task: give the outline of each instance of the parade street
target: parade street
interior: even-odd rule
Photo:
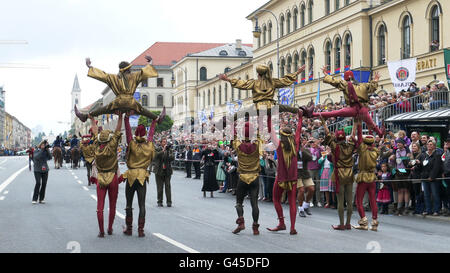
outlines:
[[[449,252],[450,238],[448,231],[449,217],[439,217],[405,216],[379,215],[380,224],[378,232],[357,230],[343,231],[335,231],[330,227],[338,221],[337,210],[312,207],[313,215],[305,218],[297,218],[296,228],[299,235],[289,235],[289,230],[275,233],[266,230],[267,227],[274,227],[277,223],[276,214],[272,203],[260,202],[260,236],[254,236],[251,231],[251,207],[248,199],[244,203],[246,227],[238,236],[231,232],[235,227],[236,214],[235,207],[235,197],[228,193],[215,192],[214,198],[204,197],[201,191],[202,181],[186,178],[184,172],[175,171],[172,180],[173,207],[157,207],[156,198],[156,188],[153,173],[147,189],[146,207],[147,211],[145,231],[147,237],[137,238],[137,219],[138,205],[135,197],[134,209],[133,235],[130,237],[123,234],[125,201],[124,184],[120,184],[116,218],[113,235],[105,235],[105,238],[97,238],[98,230],[96,215],[96,185],[87,186],[86,168],[71,170],[67,164],[55,171],[53,163],[49,161],[50,170],[46,193],[45,204],[32,204],[32,193],[35,183],[33,172],[28,171],[28,157],[0,157],[0,227],[0,253],[68,253],[73,252],[90,253],[129,252],[152,253],[268,253],[327,253],[356,252],[360,253],[377,252]],[[289,224],[288,207],[284,204],[284,214]],[[351,223],[356,224],[359,217],[355,212]],[[108,200],[105,204],[105,222],[107,218]],[[126,165],[120,165],[121,172],[125,171]]]

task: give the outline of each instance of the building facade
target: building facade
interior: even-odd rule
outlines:
[[[22,123],[15,117],[6,112],[5,113],[5,127],[4,131],[5,139],[4,146],[6,149],[18,151],[26,149],[31,146],[31,130],[26,126]]]
[[[2,85],[1,87],[0,85],[0,148],[4,147],[5,145],[5,92]]]

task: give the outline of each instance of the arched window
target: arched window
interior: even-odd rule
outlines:
[[[335,71],[339,68],[341,67],[341,39],[339,38],[337,38],[335,42],[334,48],[335,52],[335,67],[334,65]]]
[[[379,27],[378,34],[378,65],[380,65],[385,64],[386,58],[386,35],[385,37],[386,30],[384,24],[383,24]]]
[[[313,0],[310,0],[308,4],[308,23],[312,23],[313,19],[313,7],[314,5]]]
[[[314,77],[314,57],[315,53],[313,48],[310,48],[309,52],[308,53],[308,60],[309,66],[308,73],[309,71],[308,77]]]
[[[297,30],[298,26],[298,10],[295,6],[293,13],[293,27],[294,31]]]
[[[301,66],[306,65],[306,61],[307,57],[306,51],[303,51],[301,54]],[[302,72],[301,77],[303,80],[306,76],[306,69]]]
[[[212,103],[215,107],[216,103],[216,89],[214,86],[213,91],[213,101]]]
[[[330,0],[325,0],[325,15],[329,15],[330,13]]]
[[[344,64],[346,66],[350,66],[351,64],[351,47],[352,39],[350,34],[347,34],[344,39],[344,59],[345,57]]]
[[[269,65],[270,72],[273,77],[273,65],[271,62]],[[278,75],[277,74],[277,76],[278,76]]]
[[[285,73],[285,63],[286,65],[285,59],[282,59],[280,63],[280,77],[284,77]]]
[[[226,67],[224,70],[224,73],[226,73],[230,71],[232,69],[230,67]]]
[[[292,58],[290,55],[287,59],[287,73],[292,73]]]
[[[222,89],[220,84],[219,86],[219,92],[218,90],[219,94],[219,105],[222,105]]]
[[[331,42],[328,41],[325,46],[325,62],[327,69],[327,71],[330,71],[331,69],[331,51],[332,47],[331,46]]]
[[[267,28],[264,24],[263,29],[263,45],[266,45],[267,41],[266,37],[267,35]]]
[[[142,106],[147,107],[148,105],[148,96],[146,95],[142,95],[142,103],[141,101]]]
[[[411,19],[409,15],[408,15],[403,19],[402,26],[402,59],[405,59],[410,57],[411,51]]]
[[[350,0],[344,0],[344,5],[346,6],[350,4]]]
[[[163,107],[164,105],[164,99],[163,95],[158,95],[157,98],[157,107]]]
[[[206,106],[206,91],[204,91],[203,94],[203,108],[207,107]]]
[[[337,11],[340,7],[340,0],[335,0],[335,10]]]
[[[305,10],[305,6],[306,5],[302,4],[300,10],[300,26],[303,27],[305,26],[305,14],[306,14]]]
[[[431,41],[430,50],[433,51],[439,50],[440,39],[439,35],[440,30],[439,21],[439,9],[438,5],[436,5],[432,8],[431,15]]]
[[[289,34],[291,31],[291,13],[289,12],[287,12],[286,19],[287,34]]]
[[[207,99],[208,103],[208,106],[211,105],[211,93],[209,88],[208,90],[208,101]]]
[[[207,71],[206,67],[201,67],[200,70],[200,81],[206,81],[207,79]]]
[[[272,42],[272,24],[273,23],[269,22],[268,27],[268,43]]]
[[[283,37],[284,35],[284,28],[285,20],[283,15],[281,15],[280,20],[280,37]]]
[[[298,70],[299,68],[299,56],[296,52],[294,55],[294,61],[293,68],[294,72]]]
[[[225,83],[224,92],[224,98],[225,100],[223,101],[227,102],[228,100],[228,92],[227,94],[228,89],[228,85],[229,84]]]

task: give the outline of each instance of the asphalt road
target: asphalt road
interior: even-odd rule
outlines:
[[[275,227],[277,223],[276,214],[272,203],[260,202],[260,236],[253,236],[251,228],[251,207],[248,199],[244,203],[246,229],[238,235],[230,233],[236,226],[235,197],[230,194],[216,192],[213,198],[204,198],[201,191],[202,181],[185,178],[185,173],[176,171],[172,179],[172,191],[173,207],[156,207],[156,187],[153,173],[147,189],[145,238],[137,238],[137,219],[138,209],[136,197],[134,203],[133,237],[129,237],[122,234],[124,224],[125,204],[124,183],[120,185],[116,216],[113,235],[98,239],[98,226],[96,216],[96,186],[87,187],[86,168],[72,170],[65,167],[56,171],[51,162],[45,204],[31,204],[31,197],[35,182],[33,173],[28,170],[28,157],[0,157],[0,253],[68,253],[72,252],[93,253],[127,252],[150,253],[336,253],[356,252],[361,253],[374,252],[450,252],[450,218],[439,218],[415,216],[400,216],[379,215],[379,232],[354,230],[346,231],[333,231],[330,226],[338,222],[337,210],[312,207],[313,215],[306,218],[297,218],[296,228],[299,234],[295,236],[289,235],[289,230],[276,233],[268,232],[265,227]],[[284,205],[287,226],[289,226],[288,206]],[[105,230],[107,226],[107,214],[108,200],[105,204]],[[352,223],[356,225],[359,217],[354,211]],[[121,172],[127,167],[121,164]]]

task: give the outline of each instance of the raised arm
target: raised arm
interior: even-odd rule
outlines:
[[[122,113],[118,111],[116,113],[119,117],[115,131],[118,132],[120,132],[122,127],[123,113]]]
[[[303,72],[306,66],[304,64],[303,66],[299,68],[296,72],[288,74],[281,78],[273,78],[274,87],[276,88],[280,88],[289,86],[293,84],[297,79],[298,75]]]
[[[302,126],[302,115],[299,111],[298,115],[297,130],[296,128],[295,141],[296,149],[298,152],[300,145],[301,140]]]
[[[125,128],[127,144],[129,144],[130,143],[132,139],[132,135],[131,128],[129,121],[129,116],[127,115],[126,114],[124,118]]]
[[[98,134],[98,126],[95,120],[92,116],[89,116],[91,121],[91,129],[93,134],[96,135]]]
[[[152,142],[154,137],[155,130],[157,122],[156,118],[155,120],[152,121],[148,134],[148,139],[146,139],[150,142]]]

